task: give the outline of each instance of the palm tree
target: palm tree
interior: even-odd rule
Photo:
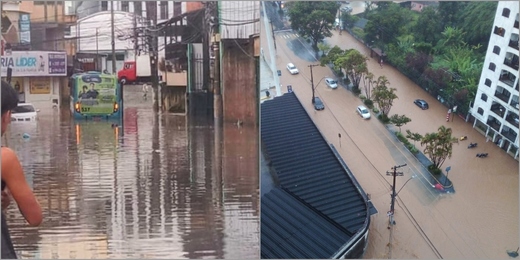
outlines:
[[[452,137],[452,129],[441,125],[436,133],[427,133],[423,138],[421,142],[421,146],[425,146],[424,154],[428,155],[430,159],[434,164],[435,168],[439,169],[447,158],[451,158],[452,154],[452,144],[459,139]]]

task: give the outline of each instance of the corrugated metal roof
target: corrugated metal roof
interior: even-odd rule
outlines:
[[[343,229],[333,224],[286,192],[279,188],[275,188],[261,198],[261,257],[271,259],[271,258],[284,259],[298,258],[303,259],[324,259],[329,258],[347,241],[351,238]]]
[[[310,209],[320,214],[323,219],[343,229],[349,237],[361,230],[368,220],[367,204],[365,199],[336,157],[328,143],[323,137],[297,98],[294,93],[288,93],[265,102],[261,106],[261,133],[262,147],[267,159],[276,173],[282,187],[306,204]],[[273,221],[278,222],[285,221],[286,215],[280,215],[278,219],[262,218],[262,241],[274,235],[263,232],[264,221]],[[284,258],[285,244],[280,244],[277,251],[281,255],[274,255],[278,258]],[[304,250],[313,251],[312,247],[308,247]],[[297,214],[307,214],[304,210]],[[316,234],[319,235],[319,229]]]

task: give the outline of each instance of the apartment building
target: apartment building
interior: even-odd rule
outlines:
[[[517,160],[519,156],[518,150],[519,144],[519,82],[518,78],[519,74],[519,6],[517,1],[499,1],[487,52],[482,71],[477,93],[471,109],[471,115],[475,118],[473,126],[476,129]]]

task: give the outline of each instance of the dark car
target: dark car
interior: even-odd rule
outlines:
[[[315,100],[314,104],[314,108],[317,110],[324,110],[324,105],[320,98],[319,97],[315,97],[314,102]]]
[[[424,110],[428,109],[429,107],[428,103],[424,100],[420,99],[416,99],[414,102],[414,104],[415,104],[419,107]]]

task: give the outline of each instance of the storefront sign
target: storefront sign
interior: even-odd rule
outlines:
[[[51,92],[51,79],[48,77],[35,77],[30,79],[30,93],[33,94],[50,94]]]
[[[31,30],[30,23],[30,14],[20,14],[19,24],[20,42],[20,43],[25,44],[30,44],[31,41],[30,40],[31,36],[30,31]]]
[[[12,76],[15,77],[49,76],[66,76],[67,70],[66,53],[62,52],[52,52],[30,51],[13,51],[11,55],[2,56],[0,62],[1,71],[2,75],[6,75],[8,67],[12,68]]]

